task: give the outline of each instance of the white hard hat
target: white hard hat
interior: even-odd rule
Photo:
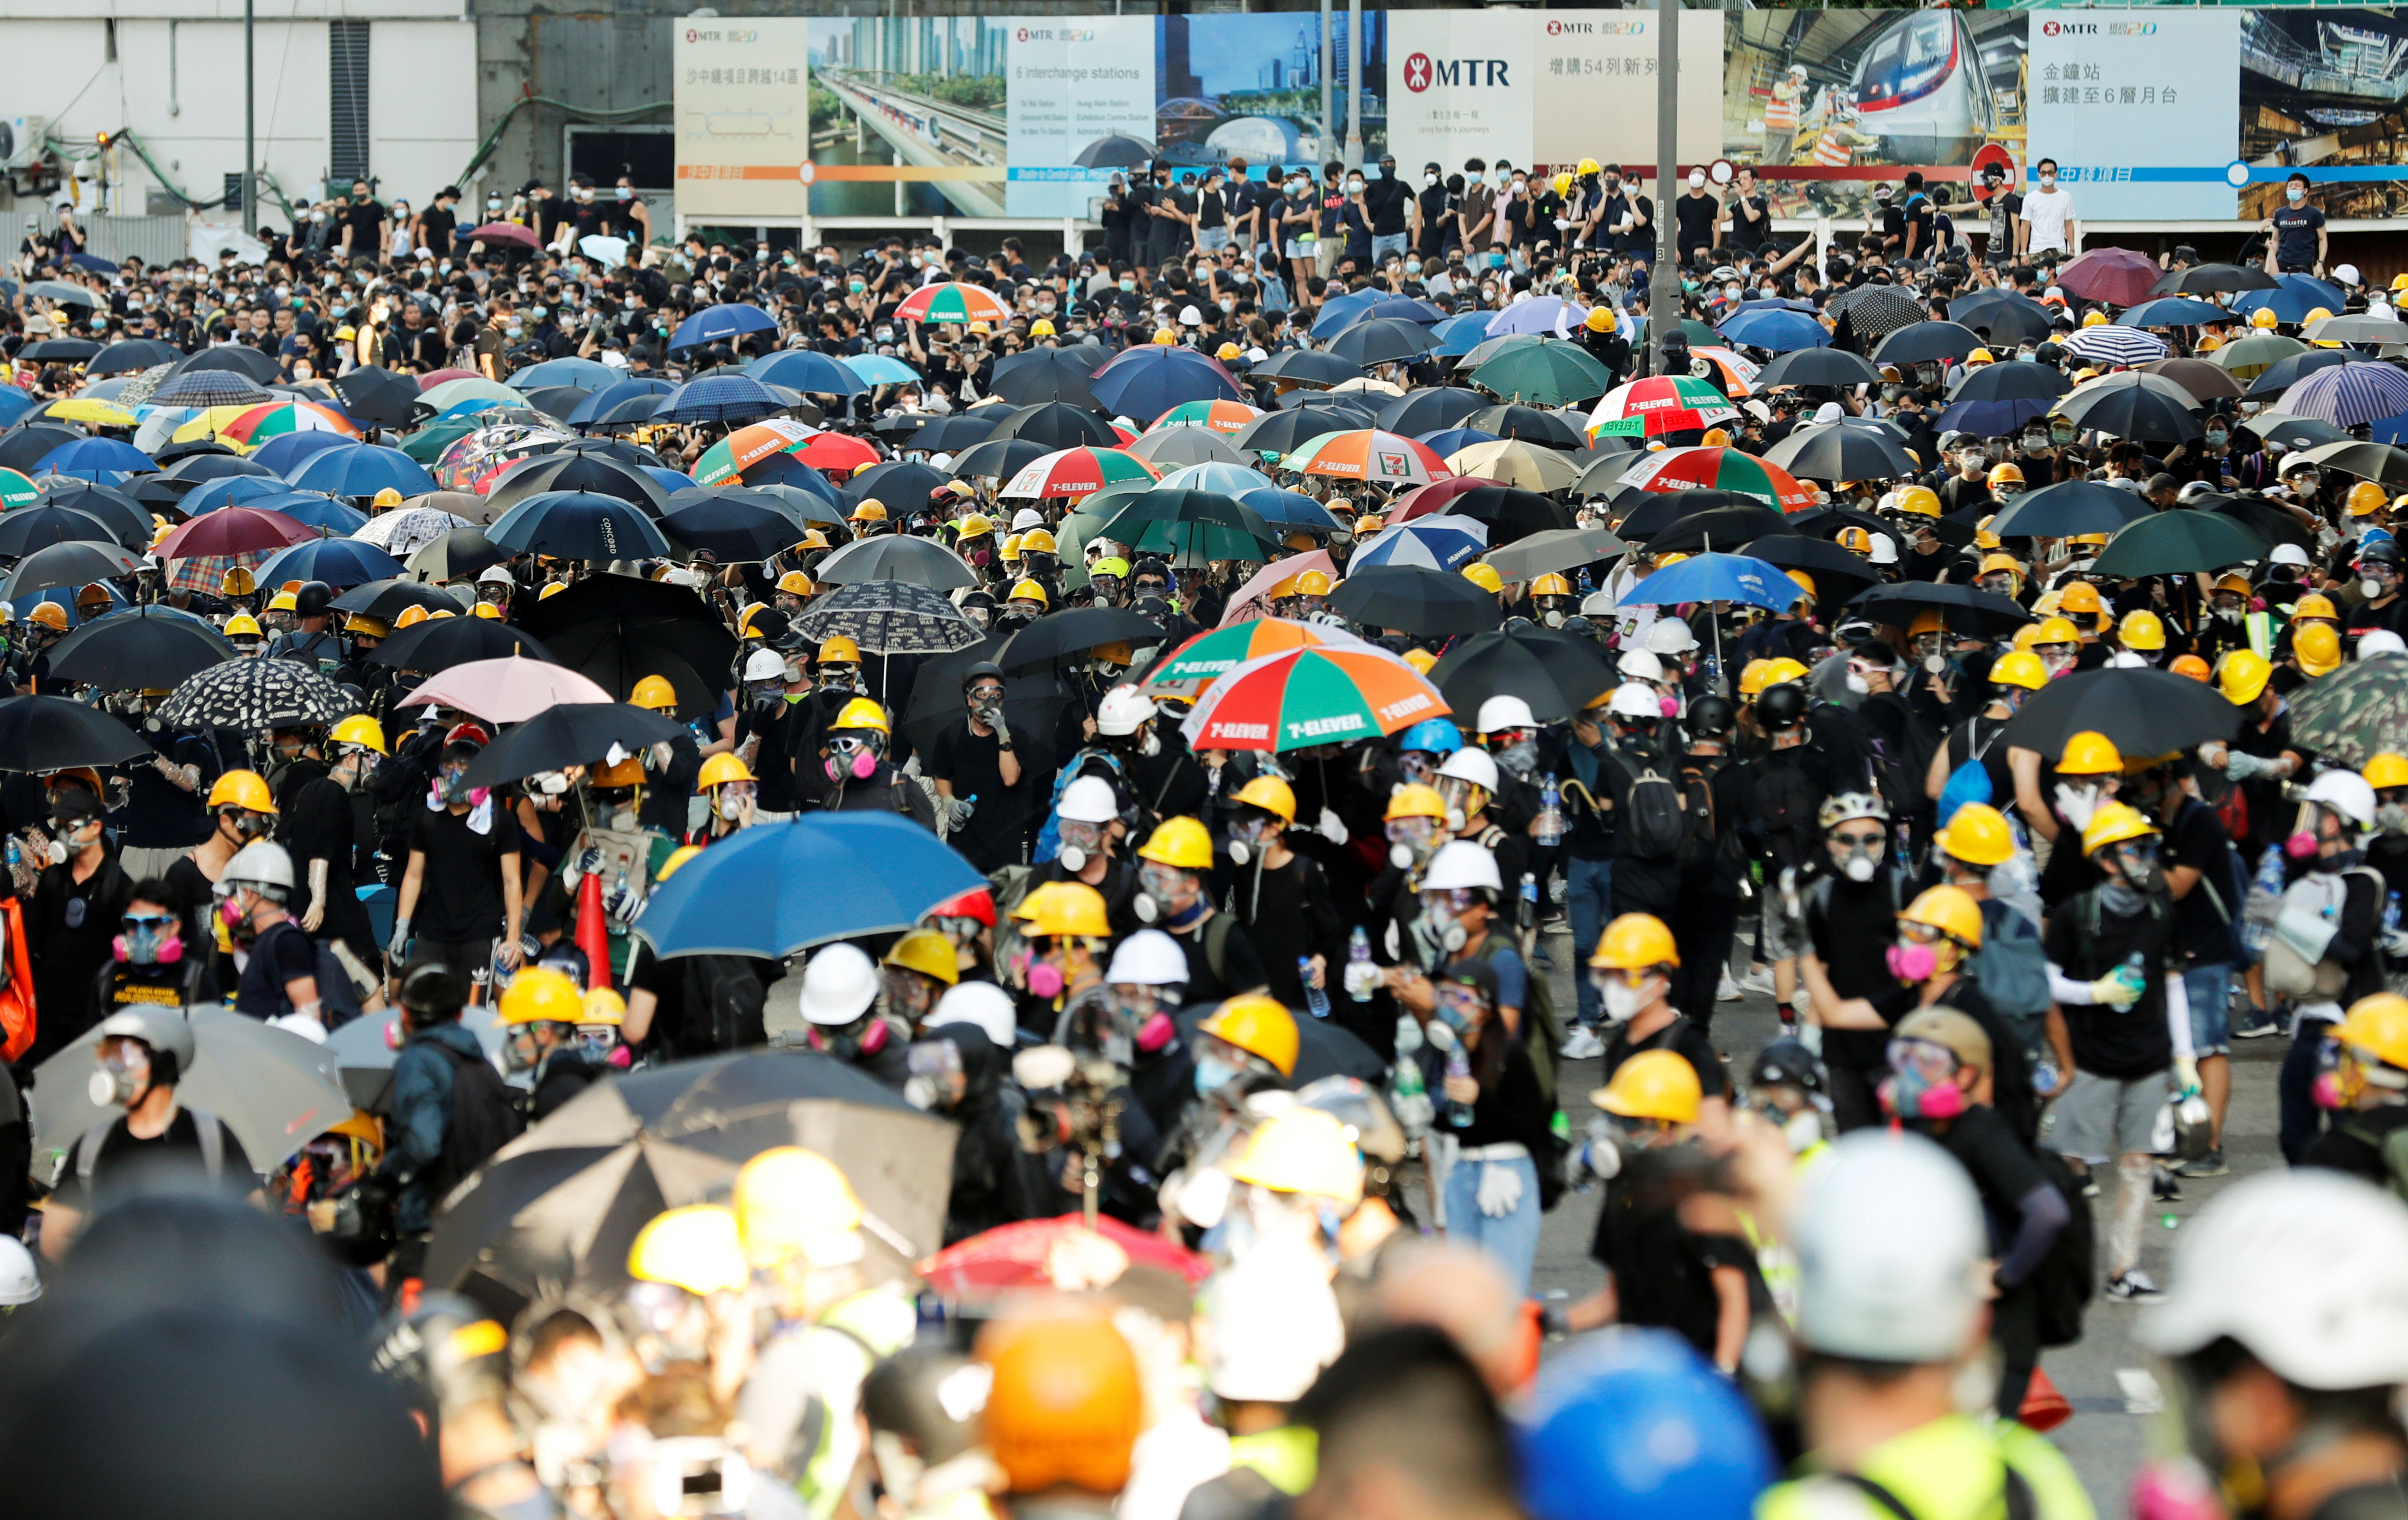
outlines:
[[[1579,610],[1582,615],[1593,618],[1611,615],[1617,610],[1617,603],[1612,591],[1605,590],[1599,590],[1590,593],[1581,601]]]
[[[2213,483],[2202,480],[2194,480],[2183,486],[2178,492],[2178,502],[2187,503],[2214,493],[2214,488]]]
[[[1111,783],[1103,777],[1090,774],[1077,777],[1065,788],[1056,806],[1056,817],[1064,820],[1100,824],[1109,822],[1118,817],[1119,809],[1117,795]]]
[[[2354,264],[2344,263],[2333,266],[2330,273],[2334,280],[2344,286],[2354,286],[2360,283],[2360,273]]]
[[[42,1296],[43,1287],[33,1257],[22,1242],[14,1237],[0,1236],[0,1306],[12,1307],[35,1301]]]
[[[1463,780],[1479,787],[1493,796],[1498,788],[1498,773],[1494,760],[1484,750],[1468,746],[1451,754],[1435,774],[1440,776]]]
[[[2340,1391],[2408,1383],[2408,1281],[2400,1269],[2408,1257],[2408,1209],[2387,1191],[2332,1170],[2301,1169],[2268,1172],[2230,1186],[2199,1214],[2175,1243],[2171,1290],[2141,1322],[2139,1336],[2155,1350],[2172,1356],[2189,1355],[2229,1336],[2285,1381],[2303,1388]]]
[[[2269,563],[2276,565],[2307,566],[2310,561],[2303,548],[2295,543],[2285,542],[2274,545],[2269,558]]]
[[[1442,845],[1433,856],[1420,881],[1423,889],[1484,888],[1492,892],[1502,893],[1502,880],[1493,853],[1472,841],[1458,839]]]
[[[1678,654],[1696,649],[1699,645],[1687,622],[1678,618],[1661,617],[1649,629],[1644,638],[1645,649],[1659,655]]]
[[[2357,652],[2360,660],[2379,655],[2396,655],[2408,654],[2408,641],[2403,641],[2399,634],[2384,629],[2370,629],[2359,636]]]
[[[1023,507],[1015,515],[1011,523],[1011,533],[1022,533],[1033,528],[1044,527],[1046,519],[1041,512],[1034,508]]]
[[[1194,305],[1189,305],[1182,308],[1179,317],[1180,323],[1184,326],[1197,327],[1202,324],[1203,319],[1199,308]]]
[[[1189,979],[1190,970],[1184,950],[1168,933],[1156,929],[1142,929],[1132,935],[1116,948],[1104,979],[1107,983],[1154,986],[1184,985]]]
[[[478,584],[495,583],[515,586],[514,578],[507,569],[498,563],[487,567],[476,576]]]
[[[992,982],[964,981],[945,992],[924,1022],[930,1030],[952,1024],[968,1024],[978,1028],[997,1046],[1009,1052],[1014,1044],[1016,1015],[1010,995]]]
[[[1645,649],[1624,650],[1619,659],[1619,671],[1626,680],[1658,681],[1664,679],[1665,672],[1661,661],[1655,653]]]
[[[2375,819],[2376,799],[2372,785],[2358,772],[2337,769],[2327,771],[2316,776],[2301,794],[2303,800],[2322,805],[2345,817],[2361,829],[2372,828]]]
[[[786,658],[773,650],[763,648],[755,651],[747,657],[741,676],[747,682],[785,679],[787,673]]]
[[[1481,703],[1475,724],[1476,732],[1487,733],[1508,729],[1539,727],[1535,715],[1523,698],[1509,694],[1490,696]]]
[[[1125,736],[1135,732],[1156,715],[1158,710],[1155,703],[1134,685],[1122,685],[1110,689],[1099,702],[1096,717],[1097,733],[1107,736]]]
[[[1819,405],[1811,420],[1813,424],[1824,425],[1840,423],[1845,415],[1841,405],[1835,402],[1826,402]]]
[[[1887,533],[1875,533],[1870,536],[1870,562],[1876,565],[1892,565],[1898,563],[1899,556],[1896,542]]]
[[[856,1021],[873,1004],[881,986],[878,969],[867,954],[853,945],[839,943],[826,946],[812,954],[805,969],[800,995],[800,1010],[811,1024],[824,1026],[843,1026]]]
[[[222,870],[220,881],[230,888],[238,885],[267,890],[276,895],[288,895],[294,889],[295,880],[291,856],[282,845],[264,839],[246,845],[233,856]]]
[[[1617,687],[1609,700],[1608,712],[1612,716],[1654,719],[1662,717],[1661,699],[1653,688],[1638,681],[1631,681]]]
[[[1833,1144],[1828,1161],[1806,1173],[1792,1231],[1799,1262],[1799,1338],[1811,1349],[1834,1356],[1914,1364],[1954,1362],[1969,1349],[1984,1306],[1975,1287],[1974,1268],[1989,1252],[1981,1202],[1964,1171],[1945,1151],[1919,1135],[1870,1130],[1852,1133]]]
[[[1214,1277],[1202,1304],[1209,1387],[1221,1400],[1288,1403],[1298,1399],[1344,1348],[1343,1322],[1326,1270],[1318,1271],[1301,1250],[1284,1242],[1261,1245]]]

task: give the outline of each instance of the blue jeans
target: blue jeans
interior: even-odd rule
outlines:
[[[2194,1053],[2199,1058],[2229,1054],[2230,1044],[2229,1006],[2232,977],[2230,966],[2219,964],[2194,966],[2184,973]]]
[[[1408,245],[1408,234],[1374,235],[1371,241],[1371,257],[1375,262],[1383,261],[1390,252],[1401,255],[1406,252]]]
[[[1564,861],[1567,883],[1567,908],[1574,947],[1574,980],[1578,1023],[1594,1028],[1602,1017],[1601,996],[1584,970],[1588,955],[1593,952],[1606,924],[1612,904],[1612,861],[1567,856]]]
[[[1491,1255],[1501,1266],[1518,1298],[1528,1293],[1543,1216],[1539,1198],[1535,1162],[1526,1157],[1493,1162],[1458,1162],[1449,1173],[1445,1188],[1446,1235],[1450,1241],[1472,1245]],[[1477,1201],[1482,1172],[1491,1164],[1518,1171],[1524,1186],[1514,1211],[1499,1218],[1482,1214]]]

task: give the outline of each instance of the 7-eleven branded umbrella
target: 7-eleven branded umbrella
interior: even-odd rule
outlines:
[[[1594,436],[1601,424],[1634,419],[1641,422],[1647,435],[1708,427],[1737,417],[1738,411],[1726,395],[1707,381],[1685,376],[1656,376],[1635,380],[1614,389],[1600,399],[1592,413],[1588,430]]]
[[[1420,720],[1452,710],[1437,688],[1398,657],[1378,647],[1329,646],[1282,650],[1242,663],[1208,687],[1181,730],[1197,749],[1243,749],[1276,752],[1388,735]]]
[[[1691,489],[1713,489],[1753,496],[1785,513],[1805,511],[1814,506],[1814,492],[1781,468],[1734,447],[1692,447],[1666,449],[1643,456],[1620,476],[1620,483],[1651,491],[1669,492]]]
[[[698,486],[717,485],[738,476],[746,467],[771,455],[795,449],[818,434],[821,430],[790,419],[773,419],[736,429],[708,449],[699,457],[693,474]]]
[[[1240,402],[1216,398],[1186,402],[1171,408],[1157,419],[1149,432],[1179,426],[1197,426],[1232,435],[1264,414],[1260,409]]]
[[[321,404],[297,401],[253,405],[218,429],[221,436],[252,448],[275,436],[300,432],[325,432],[358,438],[361,430],[343,414]]]
[[[1727,390],[1742,395],[1752,394],[1762,367],[1727,347],[1709,346],[1692,348],[1692,359],[1704,359],[1714,364],[1721,374]]]
[[[1013,311],[987,289],[961,282],[945,282],[922,287],[903,301],[894,314],[899,319],[943,322],[964,322],[982,320],[1001,324],[1010,321]]]
[[[42,498],[40,490],[30,478],[19,471],[0,468],[0,510],[13,509],[32,504]]]
[[[1382,430],[1366,429],[1327,433],[1311,440],[1282,462],[1283,468],[1298,473],[1356,479],[1391,488],[1425,485],[1449,476],[1454,473],[1433,450],[1415,440]]]
[[[1150,463],[1120,450],[1084,446],[1053,452],[1032,462],[1014,474],[997,494],[1007,498],[1041,498],[1088,495],[1116,484],[1132,482],[1149,486],[1160,476]]]
[[[1142,684],[1148,693],[1195,694],[1245,662],[1286,650],[1333,646],[1361,646],[1364,642],[1338,628],[1265,617],[1210,630],[1194,636],[1156,664]]]

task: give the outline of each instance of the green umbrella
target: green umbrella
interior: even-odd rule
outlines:
[[[1684,318],[1680,324],[1681,329],[1693,344],[1710,347],[1727,347],[1729,341],[1702,321],[1695,319]]]
[[[452,443],[476,431],[474,425],[452,423],[431,427],[404,438],[399,447],[404,453],[424,466],[436,463]]]
[[[1101,531],[1100,535],[1128,545],[1130,548],[1169,556],[1173,567],[1198,568],[1212,561],[1267,561],[1279,541],[1277,533],[1256,513],[1226,494],[1191,490],[1154,490],[1131,500]]]
[[[2333,674],[2309,683],[2294,695],[2290,711],[2291,732],[2301,744],[2312,746],[2318,759],[2360,770],[2378,753],[2400,751],[2401,734],[2408,732],[2408,657],[2379,655],[2351,662]]]
[[[2227,343],[2214,353],[2214,362],[2242,379],[2251,378],[2284,359],[2307,350],[2308,346],[2295,338],[2272,333],[2260,333]]]
[[[1532,345],[1505,351],[1481,364],[1469,376],[1472,383],[1499,397],[1545,405],[1560,405],[1597,399],[1615,385],[1612,373],[1576,343],[1542,339]]]
[[[2136,520],[2116,532],[2094,562],[2093,574],[2124,579],[2153,575],[2214,571],[2236,563],[2263,558],[2272,550],[2268,539],[2245,523],[2222,514],[2194,510],[2171,510]]]

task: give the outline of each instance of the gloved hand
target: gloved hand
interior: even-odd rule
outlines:
[[[397,960],[406,957],[410,939],[410,921],[407,918],[396,918],[392,937],[387,947],[388,955]]]
[[[269,1026],[288,1030],[318,1044],[323,1044],[327,1037],[327,1032],[323,1025],[315,1017],[296,1012],[265,1020]]]
[[[2054,789],[2058,811],[2075,830],[2086,829],[2098,803],[2097,793],[2090,788],[2074,788],[2061,783]]]
[[[1490,1217],[1503,1217],[1514,1213],[1522,1197],[1524,1186],[1519,1172],[1511,1165],[1486,1161],[1484,1166],[1475,1200],[1482,1214]]]
[[[2228,779],[2236,783],[2262,776],[2270,770],[2272,762],[2261,758],[2234,750],[2229,752],[2225,768],[2225,774]]]
[[[2202,1090],[2196,1058],[2188,1056],[2175,1056],[2173,1064],[2178,1098],[2186,1098]]]
[[[2135,988],[2118,973],[2112,973],[2092,982],[2089,987],[2096,1001],[2120,1011],[2128,1009],[2139,1001],[2141,991]]]
[[[1349,832],[1342,821],[1333,810],[1325,806],[1316,823],[1315,831],[1331,844],[1342,846],[1349,842]]]

